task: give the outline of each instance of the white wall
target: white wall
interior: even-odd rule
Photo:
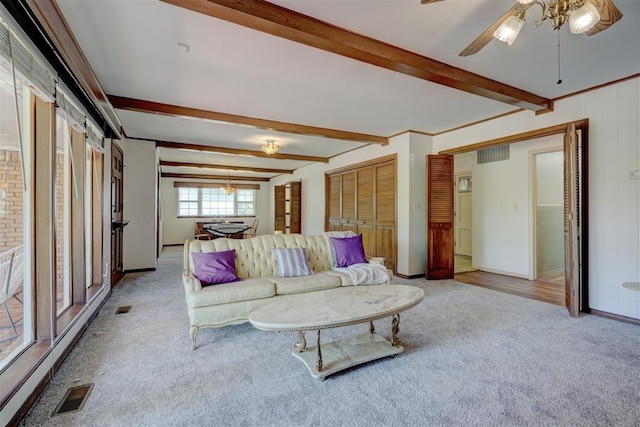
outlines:
[[[206,221],[208,218],[177,218],[178,191],[174,186],[174,181],[184,181],[184,179],[162,178],[160,187],[161,195],[161,205],[163,220],[163,245],[169,245],[182,244],[187,239],[192,239],[194,236],[194,221]],[[269,203],[269,192],[273,191],[268,183],[260,183],[260,188],[256,193],[256,216],[259,220],[257,234],[265,234],[273,232],[273,209]],[[239,217],[232,220],[243,220],[248,224],[252,224],[254,217]],[[212,182],[209,180],[205,180],[189,179],[188,182]]]
[[[566,122],[589,118],[589,268],[588,272],[589,290],[589,304],[591,308],[633,318],[640,319],[640,293],[621,287],[622,282],[640,282],[640,181],[629,179],[629,170],[640,169],[640,79],[637,78],[555,102],[555,112],[537,116],[526,111],[433,137],[434,150],[438,151],[520,133]],[[476,189],[474,176],[474,194]]]
[[[398,234],[399,238],[398,249],[398,272],[408,276],[423,276],[425,272],[426,248],[426,210],[425,206],[426,190],[426,155],[432,152],[431,137],[421,134],[409,133],[410,139],[408,165],[404,161],[404,157],[400,152],[398,158],[398,215],[407,213],[405,209],[409,212],[407,221],[398,219]],[[408,206],[400,206],[402,200],[408,200]],[[400,235],[405,235],[402,240],[409,244],[400,244]],[[408,188],[408,195],[403,194],[404,188]]]
[[[372,145],[332,158],[328,164],[314,164],[296,170],[292,176],[284,176],[271,180],[272,185],[281,185],[291,181],[301,179],[302,183],[302,234],[318,235],[324,232],[325,208],[325,172],[392,154],[397,154],[397,237],[398,243],[397,272],[405,276],[424,274],[425,233],[424,192],[425,181],[424,168],[424,155],[431,151],[431,136],[412,133],[405,133],[390,139],[388,146]],[[273,207],[274,199],[271,190],[269,204]],[[271,228],[269,232],[273,232],[273,213],[271,212]]]
[[[536,174],[537,178],[537,205],[554,206],[563,206],[564,201],[563,170],[563,152],[561,147],[560,151],[556,151],[538,154],[535,161],[537,168]],[[559,135],[560,142],[560,148],[562,143]]]
[[[157,167],[155,142],[129,139],[122,139],[119,144],[123,150],[124,163],[123,180],[124,193],[123,198],[123,219],[130,221],[123,231],[123,264],[124,271],[130,270],[156,268],[156,247],[157,205],[156,201],[157,191]]]

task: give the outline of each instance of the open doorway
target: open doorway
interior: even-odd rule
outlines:
[[[473,180],[473,201],[472,264],[482,270],[454,276],[459,281],[566,306],[572,316],[577,316],[588,304],[588,263],[588,207],[584,190],[587,186],[588,144],[588,120],[582,120],[443,151],[436,156],[428,156],[427,179],[427,203],[437,207],[442,205],[444,193],[432,190],[441,188],[448,179],[451,183],[449,197],[453,212],[455,174],[459,171],[453,169],[447,178],[443,173],[434,174],[430,168],[431,160],[445,162],[447,158],[470,153],[479,157],[471,169]],[[536,258],[536,228],[533,224],[536,216],[532,211],[536,208],[530,158],[532,152],[556,152],[562,144],[562,172],[563,218],[562,229],[564,272],[564,286],[538,280],[540,259]],[[453,278],[454,245],[447,247],[427,244],[427,262],[425,276],[429,279],[433,269],[445,265],[451,265],[450,275],[436,278]],[[442,223],[427,218],[427,237],[435,230],[444,230]],[[488,148],[502,148],[482,156],[478,152]],[[491,166],[482,165],[479,158],[488,159]],[[521,158],[519,162],[499,161],[517,157]],[[451,239],[453,244],[455,224],[451,224]],[[547,145],[538,145],[545,137]]]
[[[472,196],[473,186],[472,172],[473,162],[475,153],[464,153],[454,157],[454,253],[455,257],[454,264],[454,270],[455,274],[463,273],[477,270],[473,264],[472,252],[473,232],[473,200]]]
[[[565,282],[564,235],[564,208],[563,185],[563,156],[562,147],[552,151],[532,152],[531,164],[533,191],[533,212],[534,239],[533,262],[534,266],[532,270],[534,274],[533,279],[555,284],[563,291]]]

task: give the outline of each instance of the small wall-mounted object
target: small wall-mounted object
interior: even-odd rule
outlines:
[[[633,170],[629,171],[629,179],[634,180],[640,180],[640,169],[636,170]]]
[[[472,177],[470,176],[460,176],[457,183],[458,187],[458,192],[470,192],[472,189]]]
[[[625,288],[636,291],[640,292],[640,282],[625,282],[621,285]]]

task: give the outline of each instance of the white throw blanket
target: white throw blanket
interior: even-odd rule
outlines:
[[[388,284],[390,280],[388,272],[385,266],[381,264],[369,263],[360,263],[356,264],[353,264],[348,267],[334,267],[333,270],[343,273],[345,273],[349,275],[355,287],[356,286],[363,284],[371,285]]]

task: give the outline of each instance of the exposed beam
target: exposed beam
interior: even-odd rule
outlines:
[[[179,149],[210,152],[241,155],[265,158],[272,158],[284,160],[291,160],[328,163],[330,158],[323,157],[300,155],[276,153],[272,155],[269,155],[261,151],[228,148],[185,143],[168,141],[156,141],[156,147]],[[143,138],[137,138],[133,137],[131,138],[146,140]]]
[[[498,101],[535,111],[549,108],[549,100],[531,93],[403,49],[347,30],[262,0],[161,0],[168,3],[230,22],[364,62],[433,82]]]
[[[258,172],[263,173],[289,174],[293,174],[293,170],[281,169],[263,168],[242,166],[224,165],[217,164],[195,163],[188,162],[168,161],[160,160],[160,166],[175,167],[207,168],[210,169],[237,170]]]
[[[86,93],[111,129],[114,137],[118,139],[122,139],[122,126],[115,112],[91,67],[62,14],[56,2],[49,0],[26,0],[28,5],[35,17],[55,46],[55,47],[71,72],[78,81],[82,89]]]
[[[196,118],[218,122],[239,124],[259,129],[305,135],[324,137],[334,139],[379,144],[384,145],[388,144],[388,138],[380,136],[304,125],[250,117],[187,107],[129,98],[112,95],[107,95],[115,108],[132,111],[176,117],[185,117]]]
[[[172,178],[178,178],[201,179],[206,179],[226,181],[246,181],[265,182],[269,182],[270,178],[243,177],[233,176],[229,177],[225,175],[218,175],[196,174],[167,173],[161,173],[161,177]]]

